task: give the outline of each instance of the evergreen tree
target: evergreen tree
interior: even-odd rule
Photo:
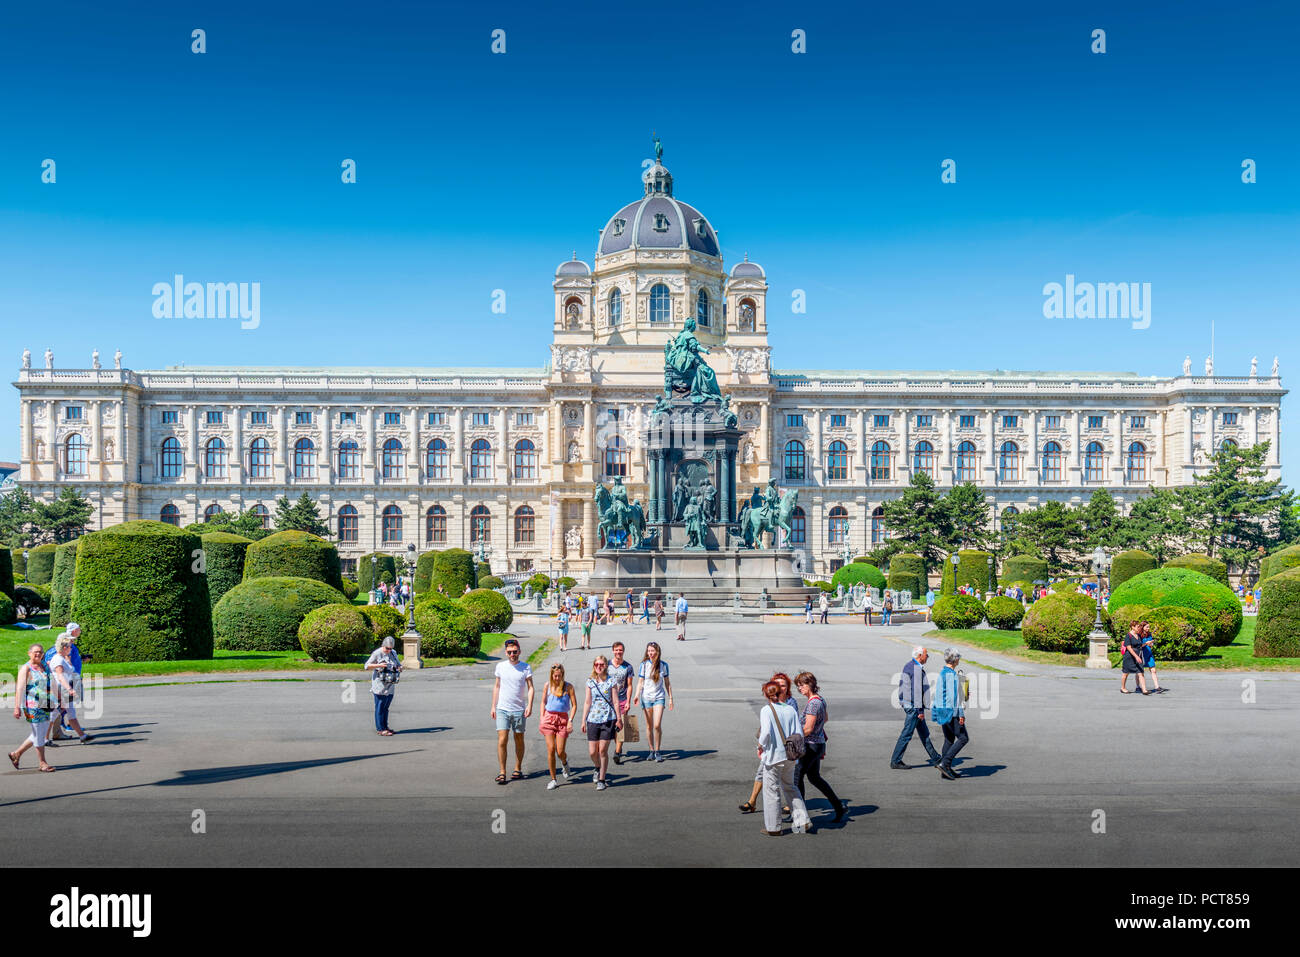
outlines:
[[[83,533],[94,511],[94,507],[77,489],[65,486],[52,502],[34,502],[35,526],[39,537],[43,540],[48,539],[56,543],[64,543],[74,539]]]
[[[1056,573],[1069,567],[1072,555],[1081,545],[1082,532],[1078,512],[1055,500],[1051,500],[1037,508],[1021,514],[1016,524],[1018,536],[1033,546],[1047,559],[1050,572]]]
[[[276,502],[272,520],[274,528],[278,531],[293,529],[297,527],[295,523],[296,519],[292,505],[286,496],[281,496]]]
[[[1243,570],[1258,558],[1258,549],[1276,544],[1285,525],[1282,512],[1292,510],[1295,494],[1282,486],[1280,479],[1268,480],[1265,462],[1270,443],[1262,442],[1248,449],[1226,443],[1214,456],[1208,473],[1194,475],[1194,485],[1179,488],[1177,496],[1188,525],[1190,539],[1203,551]]]
[[[991,539],[990,524],[990,509],[983,492],[970,481],[954,487],[943,499],[943,508],[946,513],[949,533],[947,541],[948,550],[953,551],[960,548],[986,549]]]
[[[10,548],[17,548],[34,543],[32,539],[33,527],[36,521],[36,502],[23,488],[19,487],[0,498],[0,544]]]
[[[932,478],[924,472],[918,470],[912,474],[909,484],[900,497],[883,503],[884,521],[891,534],[891,542],[897,544],[903,550],[920,555],[926,564],[927,571],[938,567],[948,549],[952,536],[948,512]]]
[[[1140,497],[1134,504],[1129,514],[1118,523],[1115,541],[1116,547],[1122,549],[1141,549],[1150,553],[1161,564],[1174,555],[1187,534],[1186,523],[1175,492],[1170,489],[1152,488],[1149,493]]]
[[[303,492],[298,501],[290,505],[286,496],[277,501],[275,517],[275,525],[278,530],[288,529],[305,531],[327,538],[330,533],[327,525],[321,520],[316,506],[307,493]]]
[[[1088,502],[1079,512],[1082,536],[1080,544],[1084,549],[1091,551],[1099,545],[1110,552],[1116,550],[1121,517],[1113,497],[1108,490],[1098,488],[1094,491]]]

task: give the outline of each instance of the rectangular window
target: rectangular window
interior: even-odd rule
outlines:
[[[393,426],[401,424],[401,412],[385,412],[383,423],[386,426]]]
[[[959,418],[959,428],[975,428],[975,415],[961,415]]]
[[[803,427],[803,414],[786,414],[786,427]]]
[[[873,418],[873,424],[875,428],[888,428],[890,421],[890,416],[886,414],[882,415],[876,414]]]
[[[312,413],[309,411],[297,411],[295,414],[295,424],[300,425],[312,425]]]
[[[932,415],[928,414],[918,414],[916,418],[916,425],[919,427],[932,427]]]
[[[162,424],[176,424],[178,421],[178,412],[174,410],[161,412],[161,420]]]
[[[516,425],[521,426],[532,426],[534,423],[534,413],[530,412],[523,412],[519,413],[516,413]]]
[[[1131,417],[1131,427],[1137,429],[1141,429],[1146,427],[1146,416],[1135,416],[1137,415]]]
[[[339,413],[339,425],[356,425],[356,411],[343,411]]]
[[[445,412],[429,412],[427,418],[427,424],[431,426],[441,426],[445,425]]]
[[[476,412],[472,414],[472,425],[477,426],[488,426],[491,424],[490,417],[490,413],[486,412]]]
[[[1099,429],[1104,428],[1104,417],[1099,415],[1089,415],[1087,427],[1090,429]]]
[[[254,411],[250,413],[250,424],[255,425],[266,425],[268,421],[268,413],[265,411]]]
[[[1013,429],[1018,427],[1018,415],[1004,415],[1002,424],[1004,428],[1009,428]]]
[[[208,425],[221,424],[223,420],[223,412],[219,411],[208,411],[206,414],[206,421]]]
[[[1238,425],[1238,413],[1234,412],[1225,412],[1222,416],[1222,425]]]
[[[1050,429],[1060,428],[1061,424],[1061,415],[1046,415],[1044,418],[1044,427]]]
[[[842,428],[846,426],[847,417],[846,414],[831,414],[831,428]]]
[[[65,420],[80,420],[82,417],[82,407],[68,406],[65,410]]]

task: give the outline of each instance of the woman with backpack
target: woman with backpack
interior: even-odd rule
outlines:
[[[804,671],[796,676],[795,683],[798,690],[807,700],[801,715],[802,727],[805,743],[805,752],[797,763],[795,781],[800,797],[805,797],[805,777],[827,798],[835,812],[834,823],[840,823],[847,812],[847,808],[838,797],[829,783],[824,780],[820,773],[820,766],[826,752],[827,738],[824,725],[828,719],[828,712],[825,701],[820,695],[817,680],[811,672]]]
[[[775,681],[769,681],[762,687],[765,703],[761,708],[758,735],[758,755],[763,771],[763,796],[764,832],[770,836],[781,836],[781,806],[786,803],[792,810],[792,833],[812,833],[804,800],[794,785],[794,766],[804,749],[803,736],[799,730],[798,715],[793,705],[781,701],[781,685]]]

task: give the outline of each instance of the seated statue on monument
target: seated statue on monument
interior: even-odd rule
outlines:
[[[709,352],[695,336],[696,321],[693,317],[685,320],[683,331],[665,344],[665,377],[663,402],[671,401],[673,391],[688,392],[692,403],[698,405],[711,399],[721,403],[722,398],[715,374],[703,358]]]

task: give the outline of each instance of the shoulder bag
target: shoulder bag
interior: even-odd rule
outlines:
[[[806,752],[806,746],[803,734],[797,730],[794,735],[788,736],[786,735],[773,705],[769,701],[768,706],[771,711],[777,728],[781,734],[787,758],[795,761],[799,760]]]

